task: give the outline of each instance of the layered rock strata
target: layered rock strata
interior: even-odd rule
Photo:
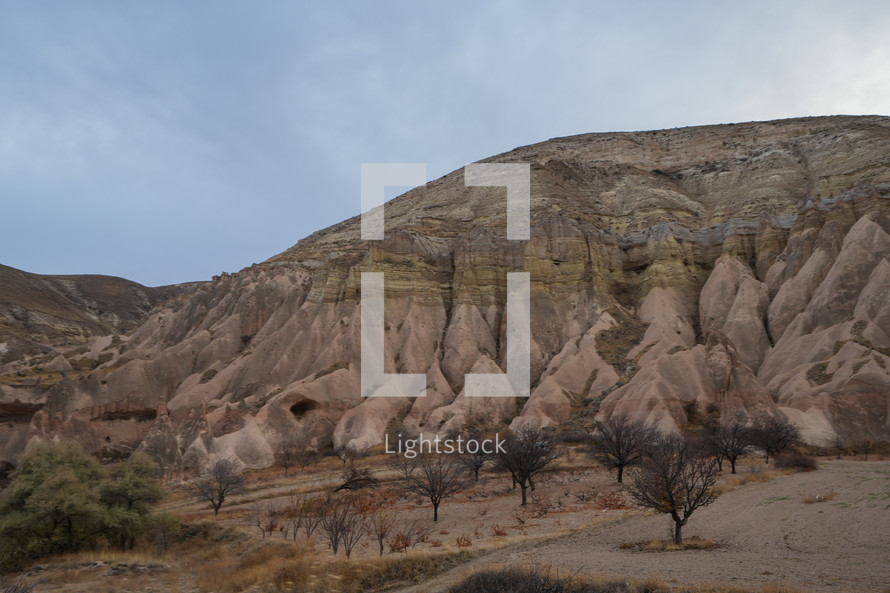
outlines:
[[[460,429],[469,423],[585,427],[595,418],[624,412],[672,431],[713,418],[782,413],[798,424],[810,442],[890,437],[890,117],[830,117],[646,132],[580,135],[516,149],[485,161],[531,165],[531,235],[528,241],[507,241],[504,188],[465,187],[462,169],[407,193],[385,205],[386,231],[383,241],[361,241],[358,216],[315,234],[262,264],[214,280],[152,315],[125,339],[98,341],[91,347],[107,360],[88,375],[26,389],[10,382],[0,385],[0,429],[10,436],[0,455],[9,460],[32,437],[75,436],[94,449],[139,447],[154,453],[172,472],[196,467],[212,456],[230,456],[249,466],[270,465],[281,445],[368,447],[380,443],[386,429],[398,425],[433,433]],[[465,374],[503,372],[506,355],[506,275],[525,270],[531,279],[531,396],[527,399],[466,397]],[[387,373],[424,373],[427,387],[424,398],[361,398],[361,275],[364,270],[385,273],[384,361]],[[74,363],[63,356],[56,367]]]

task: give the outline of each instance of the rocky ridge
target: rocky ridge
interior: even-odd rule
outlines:
[[[191,284],[173,286],[149,287],[118,277],[95,275],[46,276],[29,273],[0,264],[0,367],[12,362],[33,362],[29,357],[38,358],[50,354],[57,356],[54,348],[86,343],[95,337],[129,332],[147,318],[157,304],[177,295],[186,293],[195,285]]]
[[[485,161],[531,164],[531,239],[507,241],[505,189],[465,187],[461,169],[405,194],[386,204],[386,235],[383,241],[360,241],[358,217],[309,236],[287,251],[237,274],[225,274],[155,312],[124,340],[106,336],[89,347],[107,361],[88,374],[41,386],[0,383],[0,430],[9,435],[0,457],[9,461],[31,437],[76,436],[93,449],[148,449],[172,472],[198,467],[210,456],[232,456],[249,466],[269,465],[283,442],[324,449],[332,445],[373,446],[396,423],[431,432],[458,429],[469,423],[584,427],[596,418],[624,412],[672,430],[710,418],[783,413],[799,425],[809,441],[829,443],[837,439],[890,437],[890,118],[838,116],[645,132],[581,135],[519,148]],[[502,372],[505,350],[506,273],[527,270],[531,279],[531,398],[467,398],[462,387],[467,372]],[[385,363],[387,372],[426,374],[426,398],[360,398],[360,272],[385,272]]]

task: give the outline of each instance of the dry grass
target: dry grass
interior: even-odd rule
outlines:
[[[237,593],[258,584],[264,584],[270,577],[274,578],[283,572],[291,572],[291,567],[296,567],[298,572],[305,575],[312,574],[312,570],[307,570],[307,560],[313,556],[295,546],[269,543],[248,550],[240,554],[232,549],[214,550],[216,558],[209,558],[197,566],[195,583],[200,589],[220,593]]]
[[[674,578],[670,583],[658,576],[648,576],[637,579],[617,580],[612,577],[599,576],[581,577],[577,575],[566,578],[551,574],[551,570],[537,571],[518,570],[511,566],[495,565],[478,572],[450,590],[450,593],[490,593],[490,591],[512,591],[516,593],[697,593],[805,593],[798,589],[779,584],[769,583],[756,587],[742,587],[721,583],[710,583],[687,585],[677,585]]]
[[[739,588],[738,586],[718,583],[693,585],[685,588],[684,591],[690,593],[805,593],[801,590],[796,588],[774,583],[770,583],[762,585],[755,589],[749,587],[743,588]]]
[[[554,486],[517,512],[524,522],[517,526],[502,514],[488,513],[500,504],[500,497],[507,497],[512,509],[518,503],[506,480],[484,481],[467,496],[463,504],[481,503],[467,515],[473,522],[439,529],[441,546],[432,548],[434,539],[422,550],[376,557],[376,545],[360,546],[351,560],[334,556],[323,544],[316,547],[301,536],[297,544],[277,538],[261,540],[257,534],[246,529],[238,518],[245,510],[245,501],[239,498],[214,519],[209,508],[191,502],[181,490],[165,500],[164,505],[184,518],[183,534],[166,554],[153,553],[154,544],[133,553],[95,551],[49,559],[50,569],[41,572],[40,578],[55,590],[103,593],[121,590],[122,577],[128,577],[130,590],[200,591],[223,593],[254,591],[283,593],[300,591],[333,592],[385,591],[424,581],[472,558],[520,543],[544,542],[578,530],[587,525],[602,525],[605,515],[581,515],[586,520],[560,519],[562,513],[605,507],[625,508],[619,489],[600,485],[578,493],[588,476],[563,459],[564,468]],[[657,593],[669,591],[673,593],[800,593],[796,589],[773,584],[743,588],[718,583],[690,586],[673,579],[668,584],[656,576],[642,580],[617,583],[613,577],[581,582],[603,584],[603,589],[585,589],[585,593]],[[310,484],[282,476],[280,468],[249,471],[250,492],[243,499],[248,500],[285,496],[292,489],[322,488],[327,476],[338,476],[344,466],[337,458],[329,458],[306,472],[299,472],[301,481],[311,477]],[[769,469],[752,455],[742,462],[743,472],[735,475],[724,474],[718,487],[723,493],[746,484],[764,482],[796,472]],[[681,548],[668,541],[655,540],[624,544],[620,548],[642,552],[665,552],[677,550],[709,550],[719,546],[713,541],[689,537]],[[827,502],[836,496],[829,484],[789,496],[806,503]],[[170,565],[143,572],[138,567],[115,578],[105,576],[115,564],[144,565]],[[385,469],[383,457],[361,460],[366,466]],[[398,504],[414,509],[411,499],[400,500]],[[539,529],[543,520],[551,522],[545,534]],[[616,514],[608,520],[618,520],[625,515]],[[699,577],[711,579],[711,572]]]
[[[632,550],[649,552],[666,551],[693,550],[710,550],[719,548],[719,544],[711,540],[701,538],[697,536],[684,539],[682,543],[678,544],[671,540],[653,539],[640,542],[630,542],[619,544],[620,549]]]
[[[776,478],[793,474],[795,471],[788,469],[775,469],[769,470],[755,469],[746,473],[732,474],[724,480],[717,484],[717,488],[722,493],[726,493],[740,486],[751,483],[762,483]]]
[[[202,590],[217,593],[237,593],[259,586],[265,591],[283,592],[312,591],[318,593],[361,593],[367,591],[383,591],[397,586],[418,583],[432,576],[469,560],[473,555],[468,552],[432,553],[414,552],[364,560],[329,559],[326,554],[319,554],[311,544],[276,542],[267,541],[245,548],[241,545],[228,548],[216,547],[208,551],[208,557],[195,564],[195,585]]]

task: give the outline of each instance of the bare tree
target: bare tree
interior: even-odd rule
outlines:
[[[497,461],[500,468],[510,473],[513,482],[521,487],[521,506],[527,505],[527,488],[535,489],[533,479],[537,474],[545,469],[558,457],[558,453],[550,437],[542,430],[530,427],[523,427],[516,431],[503,441],[503,450],[497,452]]]
[[[318,463],[321,457],[318,451],[315,447],[309,445],[306,438],[296,438],[296,440],[284,443],[276,450],[276,458],[283,468],[285,476],[288,476],[289,469],[299,465],[301,470],[305,470],[307,466]]]
[[[379,555],[382,556],[384,551],[384,544],[395,526],[398,515],[397,509],[391,504],[386,504],[382,499],[370,516],[370,533],[378,543],[379,547]]]
[[[426,497],[430,500],[433,506],[434,522],[438,521],[438,508],[442,501],[467,486],[462,478],[460,468],[444,454],[423,454],[419,456],[418,474],[410,479],[406,487],[407,491]]]
[[[335,556],[338,551],[343,531],[346,529],[351,509],[342,499],[328,496],[321,508],[319,526],[325,534],[332,550]]]
[[[238,465],[233,461],[226,459],[220,459],[208,467],[201,476],[192,482],[189,487],[193,494],[200,499],[209,502],[214,510],[214,514],[218,516],[219,510],[227,498],[244,490],[245,482]]]
[[[263,513],[258,503],[254,503],[244,517],[244,520],[247,525],[251,527],[255,527],[261,531],[262,537],[264,539],[266,534],[263,523]]]
[[[633,420],[624,415],[615,414],[605,421],[599,421],[595,423],[591,453],[596,460],[610,468],[617,469],[617,482],[622,484],[624,468],[639,462],[647,446],[657,437],[658,433],[655,428],[639,420]]]
[[[374,488],[378,485],[378,481],[373,476],[369,468],[359,468],[351,464],[341,475],[342,483],[335,491],[348,490],[353,491],[368,487]]]
[[[296,463],[300,450],[297,444],[293,443],[285,443],[279,447],[276,456],[284,471],[284,475],[288,477],[289,469]]]
[[[477,447],[473,452],[467,451],[457,456],[456,460],[458,464],[468,471],[473,473],[475,482],[479,482],[479,472],[492,458],[491,454],[484,452],[481,447]],[[471,429],[467,436],[466,442],[474,441],[478,443],[482,441],[483,437],[482,433],[476,429]]]
[[[373,498],[365,494],[361,495],[353,495],[348,501],[352,509],[352,515],[351,520],[341,539],[342,544],[347,557],[349,558],[353,549],[366,534],[370,531],[371,525],[371,517],[373,509]]]
[[[775,454],[792,445],[800,444],[802,440],[798,428],[780,413],[772,416],[764,416],[757,419],[750,431],[751,443],[765,453],[765,462],[768,463],[770,456]]]
[[[636,472],[628,491],[635,501],[640,505],[671,516],[674,522],[674,542],[682,544],[681,530],[696,509],[711,504],[720,494],[714,487],[718,473],[716,460],[696,455],[690,442],[679,434],[664,436],[646,450],[640,469]]]
[[[301,448],[296,457],[296,462],[300,467],[302,471],[305,471],[306,467],[317,464],[320,461],[321,457],[320,453],[314,448]]]
[[[401,523],[391,536],[386,539],[386,542],[392,552],[407,552],[408,547],[412,548],[428,539],[431,528],[421,520],[415,519]]]
[[[752,448],[752,436],[751,431],[739,418],[726,425],[714,428],[709,431],[705,438],[709,448],[716,458],[718,465],[718,469],[722,469],[720,460],[725,459],[730,462],[732,475],[736,473],[736,462],[739,457],[747,453]]]
[[[836,455],[836,459],[840,460],[845,453],[847,444],[843,437],[838,433],[836,433],[834,441],[834,446]]]
[[[353,464],[358,459],[363,458],[366,452],[364,449],[360,449],[352,444],[344,445],[334,448],[334,452],[345,465],[346,463]]]
[[[285,526],[284,535],[285,539],[290,535],[293,541],[296,541],[297,534],[304,521],[304,517],[312,507],[314,503],[313,499],[308,498],[302,494],[292,494],[289,498],[288,502],[282,507],[282,513],[285,520]]]
[[[298,522],[294,528],[294,542],[296,539],[296,535],[298,527],[302,527],[308,540],[316,530],[320,524],[323,516],[323,507],[325,501],[319,498],[312,499],[312,498],[297,497],[292,499],[291,506],[291,513],[298,517]]]
[[[868,462],[869,453],[873,448],[873,444],[871,440],[867,439],[863,439],[855,442],[854,445],[854,451],[857,453],[861,453],[864,455],[863,459]]]
[[[338,497],[329,496],[324,502],[321,511],[320,527],[325,534],[335,556],[342,545],[348,559],[353,549],[370,528],[366,505],[358,498],[354,496]]]
[[[405,480],[410,480],[418,466],[419,462],[418,457],[408,457],[402,454],[391,455],[390,464],[395,471]]]
[[[246,523],[250,526],[255,527],[260,531],[263,538],[267,535],[271,537],[274,532],[280,528],[284,527],[282,519],[286,516],[285,509],[279,505],[269,502],[262,506],[258,502],[252,505],[245,518]],[[284,537],[287,538],[286,531]]]

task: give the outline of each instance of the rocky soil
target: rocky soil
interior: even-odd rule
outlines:
[[[443,593],[468,575],[485,567],[528,566],[562,576],[578,575],[592,577],[604,576],[621,580],[651,578],[680,585],[720,583],[742,587],[778,584],[819,593],[883,593],[890,582],[890,566],[887,562],[890,537],[890,463],[828,462],[815,472],[786,476],[765,482],[744,484],[720,497],[714,504],[693,514],[683,536],[714,540],[719,547],[712,550],[694,550],[646,552],[620,548],[624,544],[668,537],[672,521],[663,515],[653,516],[627,515],[617,521],[600,524],[567,536],[520,543],[480,557],[433,580],[420,585],[399,589],[398,593]]]

